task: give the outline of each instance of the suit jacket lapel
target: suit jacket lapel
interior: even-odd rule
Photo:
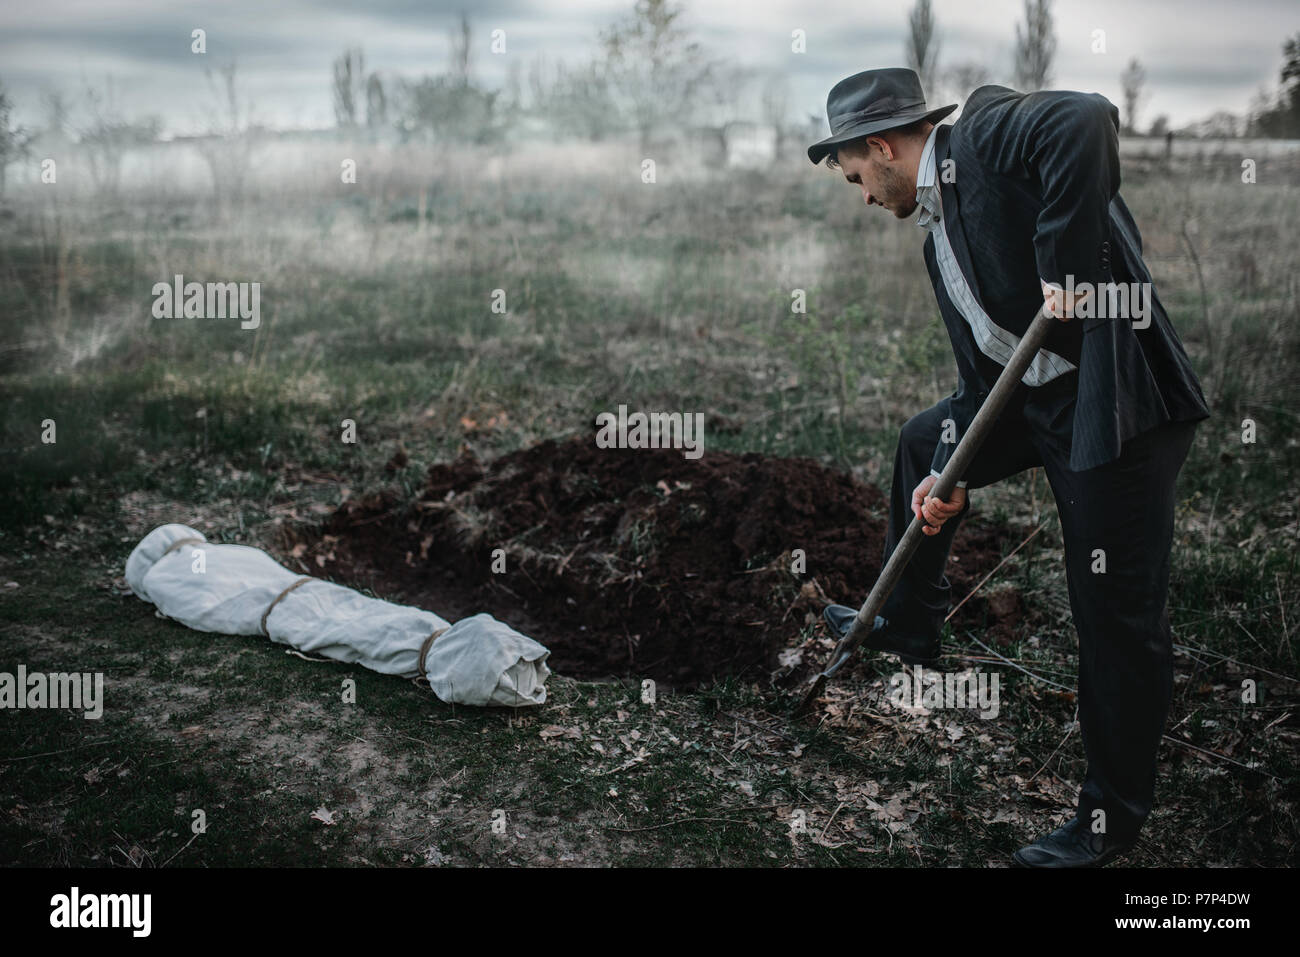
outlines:
[[[948,183],[943,180],[944,161],[950,157],[952,124],[940,127],[935,144],[935,156],[937,179],[942,199],[942,218],[941,223],[962,273],[977,302],[984,308],[977,277],[974,271],[960,216],[960,197],[956,186],[962,182],[961,170],[957,170],[956,182]]]

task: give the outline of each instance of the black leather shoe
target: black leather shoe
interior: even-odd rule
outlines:
[[[904,629],[893,625],[881,616],[877,616],[872,631],[862,644],[865,648],[897,655],[905,664],[931,666],[938,662],[940,653],[940,641],[937,635]],[[847,606],[831,604],[824,609],[823,616],[831,630],[832,636],[839,640],[847,634],[857,616],[857,610]]]
[[[1095,833],[1076,817],[1063,826],[1016,852],[1012,857],[1018,866],[1040,868],[1079,868],[1104,866],[1133,848],[1135,840],[1120,840]]]

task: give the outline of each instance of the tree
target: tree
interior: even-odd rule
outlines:
[[[154,142],[161,128],[161,121],[155,117],[129,122],[121,114],[117,106],[114,83],[109,77],[101,90],[86,85],[84,96],[90,121],[79,132],[79,142],[88,159],[92,178],[97,188],[110,195],[116,194],[120,186],[122,161],[127,150],[132,147]]]
[[[963,101],[974,90],[989,83],[991,79],[989,70],[981,64],[972,61],[968,61],[954,66],[946,72],[946,82],[954,97]]]
[[[388,117],[388,102],[382,81],[377,73],[372,73],[366,81],[366,125],[372,132],[376,132],[386,125]]]
[[[627,124],[637,131],[642,148],[647,147],[655,133],[670,122],[679,125],[687,125],[698,104],[699,94],[713,72],[713,65],[705,60],[703,52],[678,23],[682,11],[670,5],[668,0],[637,0],[632,15],[602,33],[601,40],[605,55],[605,69],[616,105]]]
[[[339,127],[352,129],[359,125],[359,108],[365,94],[364,63],[364,56],[361,48],[349,48],[333,62],[333,100],[336,123]]]
[[[457,30],[449,31],[449,37],[452,67],[451,76],[463,86],[468,86],[470,82],[472,38],[471,26],[467,15],[462,11]]]
[[[1280,72],[1280,86],[1275,98],[1270,101],[1267,93],[1262,93],[1254,107],[1250,128],[1252,135],[1292,138],[1300,136],[1300,32],[1283,43],[1284,62]]]
[[[933,98],[935,92],[932,87],[938,80],[937,68],[939,45],[933,13],[930,0],[918,0],[909,13],[909,30],[905,45],[906,63],[919,75],[923,90]]]
[[[42,103],[45,111],[46,119],[44,133],[56,140],[62,140],[66,138],[69,125],[69,116],[70,110],[68,100],[62,91],[56,90],[47,90],[42,96]]]
[[[12,117],[13,101],[0,84],[0,198],[4,193],[6,182],[6,172],[9,165],[27,154],[33,135],[23,127],[12,125]]]
[[[500,92],[484,90],[473,84],[462,84],[460,77],[443,75],[436,77],[425,76],[416,81],[403,83],[400,89],[401,106],[398,127],[404,139],[422,139],[432,142],[458,141],[485,144],[496,140],[502,131],[497,104]]]
[[[354,132],[364,125],[372,137],[387,125],[389,116],[389,100],[383,82],[377,72],[366,73],[364,53],[360,47],[353,47],[344,50],[333,62],[332,92],[336,125],[339,129]]]
[[[503,106],[509,106],[499,90],[487,90],[473,80],[471,68],[472,30],[468,17],[462,13],[455,28],[449,31],[449,64],[446,72],[437,76],[425,76],[414,82],[403,82],[398,89],[398,129],[404,139],[419,138],[438,143],[456,141],[484,144],[499,141],[506,127]]]
[[[1043,89],[1052,81],[1052,65],[1057,45],[1052,18],[1050,0],[1024,0],[1025,23],[1016,27],[1014,81],[1017,88],[1025,92]]]
[[[608,76],[601,63],[589,63],[577,68],[569,68],[561,61],[550,68],[541,57],[530,64],[527,81],[532,110],[547,119],[559,132],[582,136],[594,141],[601,141],[612,128],[616,107],[612,98]]]
[[[773,162],[779,161],[784,155],[786,142],[790,135],[788,127],[790,104],[790,94],[787,76],[782,73],[773,72],[768,74],[763,83],[760,101],[760,109],[763,121],[772,127],[774,135]]]
[[[1294,80],[1300,80],[1300,32],[1293,37],[1288,38],[1283,45],[1284,62],[1281,72],[1281,81],[1284,87]]]
[[[1124,129],[1131,133],[1135,133],[1137,129],[1137,111],[1139,102],[1143,94],[1143,89],[1146,78],[1146,72],[1137,59],[1133,57],[1123,72],[1120,79],[1124,104]]]
[[[1220,110],[1213,113],[1208,117],[1193,127],[1195,134],[1200,137],[1211,138],[1235,138],[1241,135],[1243,125],[1241,119],[1229,111]]]
[[[195,144],[212,174],[215,195],[219,204],[227,205],[241,198],[256,144],[256,130],[251,118],[251,105],[240,99],[236,65],[233,61],[215,71],[209,68],[205,71],[213,103],[207,112],[210,118],[208,137]]]

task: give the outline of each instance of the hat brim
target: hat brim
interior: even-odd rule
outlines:
[[[931,110],[917,109],[901,112],[889,117],[858,123],[812,145],[807,150],[809,158],[814,165],[818,164],[841,144],[890,129],[908,125],[919,120],[927,120],[935,124],[957,109],[957,103]]]

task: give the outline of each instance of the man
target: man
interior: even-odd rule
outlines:
[[[832,135],[807,150],[814,165],[824,160],[860,188],[864,201],[906,219],[915,212],[927,234],[923,254],[958,366],[957,390],[903,425],[895,460],[886,559],[915,515],[927,524],[923,541],[864,645],[914,663],[933,663],[940,655],[940,628],[950,600],[944,567],[956,529],[969,508],[967,493],[1032,467],[1045,469],[1060,515],[1072,612],[1079,639],[1079,718],[1088,767],[1073,820],[1013,855],[1022,866],[1067,867],[1103,865],[1131,847],[1152,806],[1156,757],[1172,692],[1171,634],[1165,610],[1177,475],[1190,447],[1196,422],[1210,415],[1191,365],[1151,285],[1134,219],[1119,195],[1118,110],[1100,95],[1056,90],[1024,94],[993,85],[975,90],[956,124],[937,126],[956,106],[928,109],[916,73],[899,68],[861,72],[836,84],[826,102]],[[1041,308],[1060,318],[949,502],[928,494],[1027,327]],[[831,604],[824,615],[837,637],[846,634],[857,612]]]

